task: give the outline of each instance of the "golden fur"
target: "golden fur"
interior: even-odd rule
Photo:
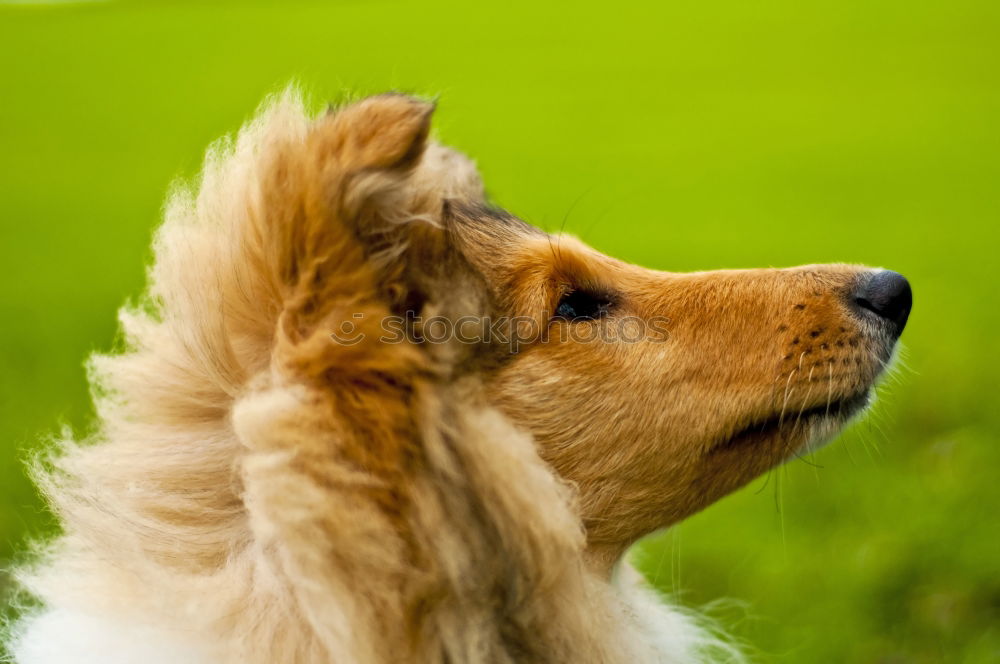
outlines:
[[[65,531],[25,583],[48,607],[157,630],[168,640],[185,641],[211,662],[697,662],[738,656],[676,611],[659,606],[618,561],[636,538],[688,516],[837,428],[848,414],[803,415],[822,403],[836,407],[866,393],[888,356],[883,344],[846,312],[840,294],[863,269],[849,266],[680,274],[650,271],[600,255],[572,238],[549,236],[483,204],[482,184],[469,160],[428,140],[431,105],[400,95],[374,97],[310,119],[292,93],[273,103],[236,138],[210,150],[197,194],[176,190],[156,239],[148,301],[121,314],[128,351],[92,360],[100,430],[86,445],[67,442],[40,482]],[[598,343],[560,337],[595,324],[551,316],[562,297],[578,289],[609,294],[616,317],[664,318],[666,335],[631,343],[615,337]],[[421,322],[434,316],[480,320],[516,317],[523,344],[428,342]],[[382,320],[398,315],[407,321],[403,343],[380,342]],[[33,624],[28,620],[16,648],[31,662]],[[330,333],[349,328],[365,337],[359,344],[334,343]]]

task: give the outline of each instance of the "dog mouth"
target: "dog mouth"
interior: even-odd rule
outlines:
[[[757,420],[711,447],[712,452],[746,446],[779,439],[787,443],[800,439],[808,445],[812,445],[814,437],[828,438],[834,435],[852,418],[870,404],[873,390],[869,388],[847,397],[801,410],[783,411]]]

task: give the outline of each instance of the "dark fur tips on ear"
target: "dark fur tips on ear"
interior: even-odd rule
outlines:
[[[350,166],[357,169],[384,168],[406,168],[416,163],[426,147],[434,105],[403,94],[385,94],[368,98],[342,109],[333,116],[336,134],[343,137],[342,154],[349,155]]]

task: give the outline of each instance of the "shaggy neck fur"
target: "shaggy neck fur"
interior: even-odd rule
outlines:
[[[63,442],[37,478],[64,530],[23,582],[45,607],[16,625],[11,646],[20,664],[67,662],[315,663],[324,662],[694,662],[732,655],[680,613],[661,606],[626,567],[613,580],[587,567],[584,534],[572,493],[537,453],[534,441],[490,406],[462,348],[438,348],[433,355],[414,344],[332,344],[328,334],[363,312],[360,331],[378,338],[378,321],[398,308],[393,298],[416,283],[433,296],[435,275],[410,275],[402,255],[410,250],[434,251],[433,242],[419,243],[444,198],[477,190],[477,178],[451,166],[454,155],[425,142],[430,108],[405,97],[378,97],[312,120],[294,94],[286,94],[245,127],[234,142],[222,142],[210,150],[197,192],[174,192],[156,240],[148,299],[120,315],[128,350],[119,355],[94,357],[90,366],[100,427],[91,440]],[[461,306],[489,306],[473,298]]]

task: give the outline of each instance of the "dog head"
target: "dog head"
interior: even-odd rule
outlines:
[[[787,269],[736,270],[683,274],[655,271],[613,260],[570,238],[525,234],[520,240],[489,250],[492,275],[490,282],[509,294],[505,314],[515,316],[536,312],[543,334],[522,346],[491,382],[491,393],[505,413],[534,434],[543,456],[579,490],[590,548],[613,559],[636,538],[692,514],[788,458],[828,440],[869,403],[875,381],[888,364],[912,303],[908,282],[896,273],[846,265],[813,265]]]
[[[781,462],[833,436],[869,402],[873,386],[890,359],[911,307],[910,285],[897,273],[848,265],[813,265],[795,268],[705,272],[685,274],[645,269],[604,255],[567,236],[550,235],[484,203],[481,183],[470,160],[427,140],[431,106],[406,97],[391,95],[367,100],[321,119],[306,139],[307,201],[305,218],[318,220],[311,230],[290,216],[285,263],[313,266],[288,270],[301,290],[283,314],[282,327],[293,342],[316,329],[330,329],[342,346],[355,343],[337,331],[355,327],[343,305],[333,313],[325,303],[342,296],[344,264],[356,260],[375,285],[382,321],[365,321],[363,329],[421,359],[412,368],[448,381],[472,374],[481,382],[486,399],[536,440],[540,454],[563,479],[575,486],[591,551],[611,561],[640,536],[690,515]],[[326,245],[346,232],[359,246],[331,263]],[[314,378],[330,376],[321,361]],[[302,357],[316,358],[316,345]]]

